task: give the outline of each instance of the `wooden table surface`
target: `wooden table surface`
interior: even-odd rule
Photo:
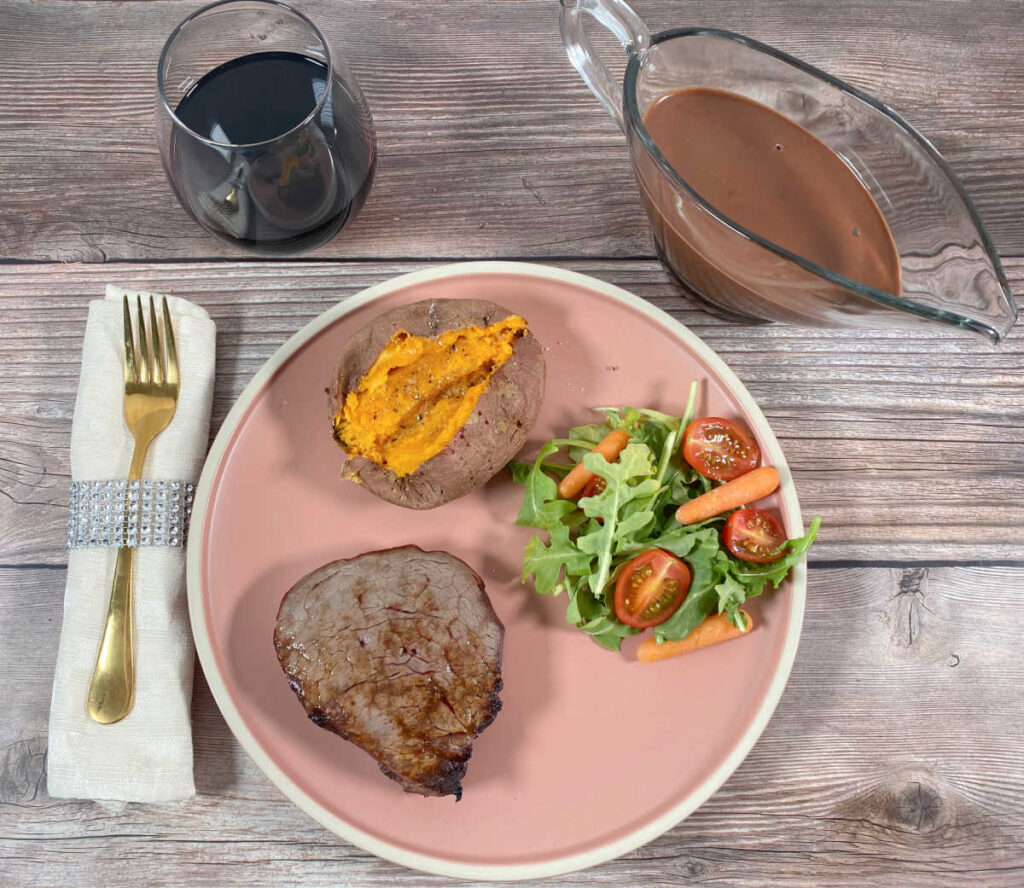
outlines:
[[[1024,335],[1019,326],[999,348],[943,331],[872,333],[735,326],[701,312],[656,263],[621,136],[573,72],[561,49],[555,1],[300,0],[351,63],[374,111],[381,153],[377,183],[357,224],[331,243],[294,261],[253,261],[207,237],[177,204],[165,182],[153,136],[154,75],[161,42],[196,2],[0,1],[0,698],[0,886],[426,885],[446,882],[384,862],[334,837],[288,803],[241,751],[197,674],[194,710],[196,799],[182,805],[128,807],[49,798],[45,780],[48,708],[63,598],[69,437],[88,299],[100,297],[107,282],[187,295],[210,310],[220,331],[214,430],[250,376],[289,334],[340,299],[394,275],[449,260],[496,257],[536,260],[594,275],[647,298],[687,324],[732,366],[763,407],[790,460],[804,512],[825,519],[821,539],[813,551],[803,638],[789,685],[761,741],[726,785],[687,821],[625,858],[547,884],[883,885],[1016,886],[1024,883],[1024,656]],[[933,139],[974,196],[1018,294],[1024,293],[1024,5],[1016,0],[671,2],[636,2],[652,29],[684,24],[717,25],[749,34],[820,65],[887,101]]]

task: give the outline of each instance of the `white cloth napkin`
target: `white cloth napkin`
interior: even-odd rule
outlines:
[[[48,789],[51,796],[144,802],[183,800],[194,794],[190,711],[194,657],[185,597],[185,549],[180,547],[140,546],[135,557],[135,625],[136,693],[133,710],[120,722],[105,726],[92,721],[87,712],[88,691],[104,626],[117,551],[113,548],[83,548],[69,551],[64,610],[49,721]],[[126,292],[134,313],[136,292],[108,286],[105,299],[90,302],[71,438],[71,474],[74,481],[120,479],[127,476],[134,441],[124,422],[122,297]],[[168,297],[180,366],[181,386],[176,412],[170,424],[151,445],[143,473],[143,480],[197,481],[207,449],[215,363],[215,325],[203,309],[181,298]],[[148,318],[148,293],[141,293]]]

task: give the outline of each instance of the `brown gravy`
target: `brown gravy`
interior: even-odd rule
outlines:
[[[658,97],[644,115],[644,124],[663,155],[693,190],[723,215],[765,239],[831,271],[896,296],[901,290],[899,255],[883,215],[865,187],[843,160],[813,134],[771,109],[735,93],[709,88],[684,88]],[[670,189],[661,188],[658,195],[646,187],[644,197],[662,249],[678,274],[714,301],[723,302],[719,289],[732,287],[733,293],[726,301],[739,309],[745,298],[759,295],[756,281],[776,276],[787,262],[725,231],[712,232],[709,217],[683,212]]]

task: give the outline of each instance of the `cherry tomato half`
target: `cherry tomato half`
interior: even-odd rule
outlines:
[[[628,563],[618,579],[615,590],[615,614],[622,622],[635,628],[647,628],[664,622],[678,609],[688,592],[691,580],[690,570],[684,562],[664,550],[653,549],[642,553]]]
[[[779,521],[772,512],[754,508],[745,508],[734,512],[727,521],[722,532],[723,543],[732,554],[741,560],[760,563],[769,563],[779,560],[784,554],[779,547],[786,541],[786,535]]]
[[[691,421],[684,434],[683,455],[686,462],[702,475],[713,480],[729,481],[756,468],[760,460],[760,453],[757,443],[750,433],[740,426],[726,419],[715,417],[707,417]]]
[[[596,496],[603,492],[607,487],[607,483],[605,479],[598,475],[594,475],[586,484],[583,488],[580,494],[580,498]]]

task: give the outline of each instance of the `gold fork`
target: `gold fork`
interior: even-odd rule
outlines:
[[[136,353],[128,299],[124,296],[123,309],[125,357],[124,371],[125,387],[124,412],[126,423],[136,442],[127,480],[140,481],[147,452],[151,443],[169,424],[175,412],[179,391],[179,369],[174,336],[166,299],[162,303],[164,336],[160,335],[153,298],[149,300],[150,334],[147,338],[141,297],[137,297],[138,349]],[[107,617],[89,692],[88,712],[95,721],[107,724],[123,719],[133,707],[135,686],[135,667],[133,643],[133,577],[134,547],[121,547],[118,551]]]

